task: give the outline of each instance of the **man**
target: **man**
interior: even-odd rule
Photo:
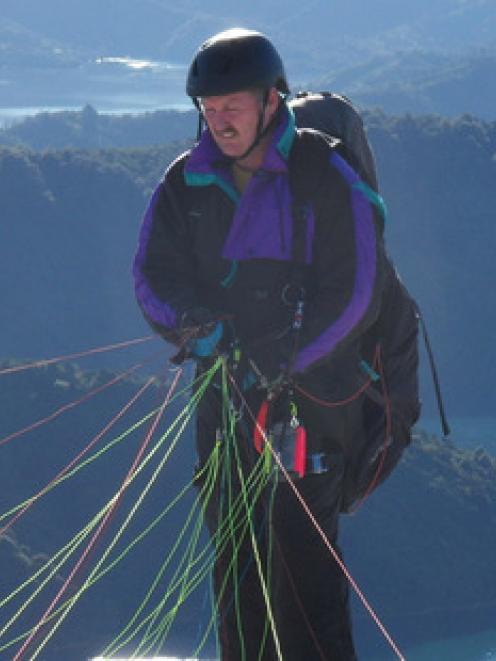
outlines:
[[[355,658],[348,609],[348,583],[288,483],[289,474],[330,542],[336,544],[338,517],[364,445],[363,400],[357,394],[367,378],[362,368],[360,338],[377,318],[384,278],[382,244],[372,205],[356,185],[358,175],[330,149],[324,168],[310,174],[319,182],[318,194],[302,215],[296,210],[290,182],[291,155],[299,138],[285,100],[289,92],[282,61],[270,41],[260,33],[235,29],[217,34],[201,46],[189,69],[187,89],[207,124],[196,146],[170,166],[153,196],[143,222],[134,269],[137,299],[147,320],[162,335],[198,360],[200,373],[219,352],[227,355],[229,399],[238,405],[234,441],[226,431],[225,394],[221,383],[214,382],[198,404],[197,443],[200,469],[208,463],[218,441],[224,444],[229,468],[219,471],[214,491],[206,506],[206,522],[218,548],[214,580],[219,614],[219,635],[224,661],[265,659],[350,661]],[[267,439],[266,431],[290,473],[275,469],[266,485],[254,496],[246,483]],[[242,358],[229,373],[233,346],[241,348]],[[250,505],[226,507],[226,501],[238,503],[250,496]]]

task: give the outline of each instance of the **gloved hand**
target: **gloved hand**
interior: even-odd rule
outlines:
[[[218,321],[211,332],[201,337],[195,339],[192,344],[192,353],[199,358],[211,356],[222,338],[224,329],[222,321]]]
[[[198,307],[187,311],[182,315],[180,326],[180,333],[185,339],[185,346],[190,354],[196,357],[202,358],[211,356],[222,338],[224,331],[223,323],[208,309],[202,307]]]

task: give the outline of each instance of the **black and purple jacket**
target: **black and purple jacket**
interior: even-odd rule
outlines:
[[[284,109],[262,166],[254,175],[241,196],[236,188],[229,166],[207,129],[196,148],[180,157],[170,166],[151,199],[142,224],[134,267],[136,294],[140,307],[152,326],[173,342],[181,314],[193,307],[201,306],[232,317],[236,333],[244,346],[249,347],[255,361],[278,360],[278,342],[290,327],[293,310],[285,303],[282,294],[291,277],[293,225],[292,200],[288,172],[289,155],[294,141],[298,138],[292,113]],[[353,342],[374,322],[379,310],[382,282],[382,244],[371,203],[361,188],[358,176],[341,157],[330,149],[328,169],[307,217],[305,250],[307,294],[306,312],[293,372],[301,373],[324,363]]]

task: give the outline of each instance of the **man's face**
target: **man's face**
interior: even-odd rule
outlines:
[[[235,157],[242,155],[252,144],[256,136],[260,113],[262,108],[262,98],[261,93],[249,91],[243,91],[227,95],[206,97],[201,99],[201,106],[206,122],[215,141],[223,153],[228,156]]]

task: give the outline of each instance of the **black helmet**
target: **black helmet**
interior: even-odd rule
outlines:
[[[275,86],[283,95],[290,94],[282,60],[269,39],[259,32],[239,28],[235,28],[218,33],[202,44],[195,56],[189,69],[186,87],[187,94],[195,100],[200,97],[217,96],[254,88],[268,89]]]

